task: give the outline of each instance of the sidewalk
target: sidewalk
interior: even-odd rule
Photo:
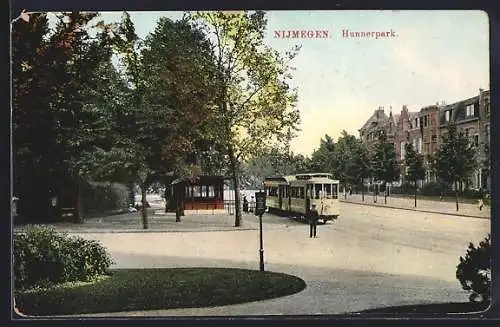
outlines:
[[[378,195],[375,203],[373,194],[365,194],[363,202],[361,194],[354,194],[345,196],[341,194],[339,199],[341,202],[358,204],[390,208],[425,212],[430,213],[437,213],[441,214],[476,218],[491,219],[491,212],[490,207],[484,206],[482,210],[479,209],[477,204],[459,203],[459,211],[456,211],[456,206],[455,202],[436,201],[426,200],[422,200],[417,197],[417,207],[414,206],[414,198],[387,197],[387,204],[384,204],[384,195]]]

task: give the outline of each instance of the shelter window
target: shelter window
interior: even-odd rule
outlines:
[[[202,195],[202,186],[200,185],[195,185],[197,186],[193,186],[193,197],[201,197]]]
[[[208,197],[215,197],[215,192],[214,185],[209,185],[208,188]]]

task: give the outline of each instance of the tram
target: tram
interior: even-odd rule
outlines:
[[[320,220],[324,223],[331,220],[337,219],[339,215],[339,202],[338,197],[339,185],[339,181],[334,179],[330,173],[303,173],[301,174],[282,176],[275,176],[267,177],[264,181],[264,189],[266,193],[266,205],[270,213],[285,215],[293,215],[305,219],[307,213],[313,204],[315,204],[320,216]]]

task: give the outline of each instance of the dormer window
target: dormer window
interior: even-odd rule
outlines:
[[[466,117],[473,117],[474,115],[474,104],[471,104],[466,106]]]
[[[451,120],[452,110],[449,110],[445,111],[445,121],[448,122]]]

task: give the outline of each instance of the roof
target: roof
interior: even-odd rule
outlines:
[[[479,108],[479,95],[474,97],[470,98],[440,107],[440,125],[446,124],[445,115],[446,111],[452,109],[452,116],[450,120],[451,121],[457,124],[459,124],[464,121],[468,121],[478,119]],[[466,117],[466,106],[471,105],[472,103],[474,106],[474,112],[475,110],[474,116],[470,117]]]
[[[394,114],[393,117],[394,123],[397,123],[400,119],[401,118],[401,114]]]
[[[377,126],[383,125],[387,122],[389,118],[388,117],[382,109],[377,109],[372,115],[365,123],[360,129],[360,131],[361,131],[372,128],[372,127]]]
[[[184,182],[190,182],[193,184],[197,184],[200,182],[204,182],[223,181],[224,179],[228,179],[229,178],[223,176],[205,175],[200,175],[190,179],[192,178],[180,178],[175,180],[170,184],[172,185]]]
[[[329,184],[336,184],[340,183],[339,180],[329,179],[331,178],[319,177],[315,177],[307,180],[295,180],[290,182],[291,185],[303,185],[304,183],[308,183]]]

